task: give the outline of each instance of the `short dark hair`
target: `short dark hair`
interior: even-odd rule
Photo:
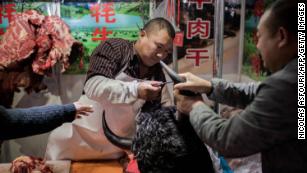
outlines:
[[[160,18],[156,18],[152,19],[145,24],[143,30],[144,30],[148,33],[152,33],[150,32],[155,31],[165,29],[170,37],[173,39],[174,39],[175,35],[175,30],[172,24],[166,19],[159,17]]]
[[[288,32],[294,36],[297,36],[297,7],[299,2],[303,2],[303,0],[278,0],[274,2],[273,2],[269,8],[268,9],[270,12],[268,19],[267,17],[266,25],[272,35],[277,32],[278,27],[284,27]]]

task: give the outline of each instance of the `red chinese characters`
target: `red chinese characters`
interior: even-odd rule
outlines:
[[[3,16],[4,17],[8,18],[9,23],[10,22],[13,16],[14,12],[16,12],[15,8],[15,4],[7,4],[3,6],[1,4],[0,7],[0,23],[1,25],[3,21],[2,20]]]
[[[10,23],[13,17],[15,12],[16,12],[15,8],[15,4],[8,4],[4,5],[0,5],[0,24],[4,23],[3,22],[3,18],[7,18],[9,23]],[[4,28],[0,28],[0,35],[3,35],[4,33]]]
[[[107,35],[110,34],[112,34],[112,31],[107,31],[106,27],[103,27],[101,31],[100,30],[99,28],[96,28],[93,34],[93,36],[92,40],[95,41],[103,41],[107,39]],[[101,37],[96,37],[94,36],[99,36],[97,35],[101,35]]]
[[[114,23],[116,22],[116,18],[112,18],[110,17],[115,16],[115,12],[113,7],[114,3],[106,3],[102,4],[102,7],[97,3],[90,8],[91,12],[91,16],[94,17],[95,17],[96,23],[100,23],[99,22],[100,17],[104,17],[106,23]]]
[[[195,66],[199,66],[200,64],[200,60],[203,59],[208,60],[209,58],[209,56],[206,56],[202,54],[209,52],[207,51],[209,50],[203,49],[187,49],[186,51],[187,55],[184,57],[187,59],[194,59],[195,61]]]
[[[106,24],[107,23],[114,23],[116,22],[114,6],[114,3],[107,3],[101,4],[97,3],[90,8],[91,12],[91,16],[96,18],[95,19],[96,23],[99,23],[100,21],[100,17],[103,17]],[[111,32],[113,31],[107,31],[107,29],[106,27],[102,27],[101,30],[99,28],[95,28],[95,30],[93,33],[92,41],[102,41],[106,40],[108,35],[113,33]],[[101,37],[96,37],[99,36]]]
[[[212,2],[212,0],[188,0],[188,2],[192,3],[196,3],[196,6],[198,10],[203,9],[203,4],[211,4]]]
[[[211,22],[208,20],[204,20],[201,18],[197,18],[194,20],[189,20],[187,21],[186,30],[187,31],[186,36],[187,39],[191,39],[194,37],[198,37],[201,39],[208,39],[210,36],[210,30]],[[204,60],[209,60],[209,55],[207,55],[208,51],[209,50],[198,48],[196,49],[190,48],[186,50],[186,54],[185,57],[187,59],[191,59],[195,60],[195,66],[199,66],[201,62],[202,58]],[[196,6],[197,10],[202,10],[204,4],[211,4],[213,0],[188,0],[189,3],[196,3]]]
[[[194,21],[192,20],[188,21],[187,26],[187,38],[190,39],[195,36],[200,35],[198,36],[202,39],[206,39],[209,38],[210,34],[210,21],[205,21],[200,18],[198,18]]]

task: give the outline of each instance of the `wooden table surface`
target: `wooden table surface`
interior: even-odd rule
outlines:
[[[123,169],[118,160],[114,160],[110,161],[95,161],[77,162],[72,162],[71,165],[70,173],[122,173],[123,171]]]

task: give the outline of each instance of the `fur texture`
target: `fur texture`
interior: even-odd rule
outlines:
[[[182,116],[185,118],[178,120],[175,119],[176,109],[173,107],[165,107],[167,108],[154,109],[150,109],[147,111],[140,114],[137,119],[137,130],[132,145],[132,150],[137,160],[139,169],[143,173],[150,173],[195,172],[204,172],[213,173],[214,171],[211,159],[206,147],[197,135],[191,125],[187,116]]]

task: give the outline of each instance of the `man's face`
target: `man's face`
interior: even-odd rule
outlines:
[[[154,65],[160,61],[167,57],[168,54],[172,53],[172,45],[173,41],[171,37],[168,34],[166,30],[163,29],[158,31],[154,31],[150,33],[146,33],[145,31],[141,31],[140,44],[140,49],[138,52],[144,65],[149,66],[149,67]]]
[[[263,59],[264,65],[264,66],[272,72],[275,71],[276,66],[278,63],[279,54],[278,51],[278,43],[277,34],[273,33],[274,34],[271,34],[267,26],[267,23],[266,23],[270,14],[270,12],[265,12],[263,16],[261,18],[258,26],[257,37],[258,38],[257,47],[261,54]]]

